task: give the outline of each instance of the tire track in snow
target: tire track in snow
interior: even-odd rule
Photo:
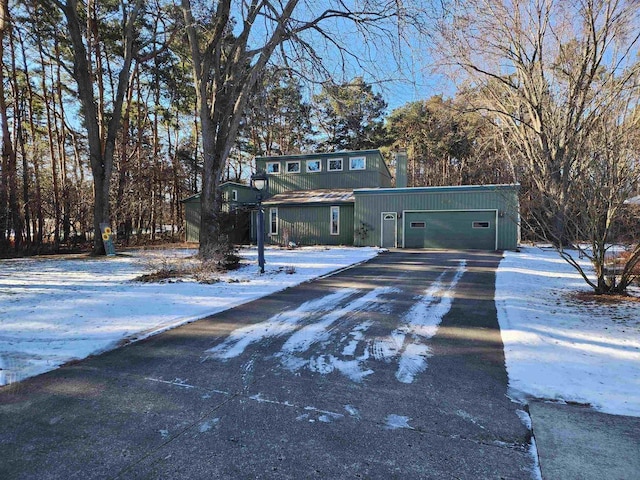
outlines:
[[[450,310],[453,300],[455,289],[460,279],[466,270],[466,260],[461,260],[449,285],[445,289],[444,278],[448,271],[442,273],[416,304],[415,303],[404,317],[404,324],[391,333],[391,338],[387,340],[387,354],[395,356],[400,355],[398,369],[395,376],[397,380],[403,383],[412,383],[416,375],[424,371],[427,367],[427,360],[431,355],[431,349],[423,342],[434,336],[443,318]],[[397,347],[400,343],[400,339],[404,340],[402,348],[398,351]]]
[[[363,312],[388,311],[388,305],[379,299],[382,295],[394,293],[398,291],[395,287],[379,287],[356,299],[343,307],[330,312],[317,322],[307,325],[294,333],[284,344],[278,356],[283,366],[293,372],[306,368],[313,372],[327,374],[338,371],[352,380],[358,382],[375,371],[364,367],[364,363],[370,358],[368,349],[359,357],[354,357],[358,341],[364,338],[364,333],[373,322],[367,321],[355,327],[349,334],[353,339],[342,349],[342,355],[351,358],[345,359],[329,353],[311,356],[307,358],[300,356],[309,350],[311,346],[320,344],[320,348],[329,346],[336,342],[330,342],[333,325],[339,320],[344,320]],[[340,340],[345,341],[348,337],[344,337]]]
[[[313,315],[321,314],[331,309],[342,300],[358,292],[356,289],[341,289],[324,297],[306,302],[294,310],[285,311],[275,315],[263,322],[242,327],[235,330],[221,343],[210,349],[206,350],[204,360],[212,359],[226,360],[240,356],[248,346],[268,338],[282,336],[297,330],[299,325]]]

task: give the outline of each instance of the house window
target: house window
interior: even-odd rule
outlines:
[[[288,161],[286,164],[286,172],[289,173],[300,173],[300,161]]]
[[[267,174],[279,174],[280,172],[280,163],[278,162],[267,162],[266,166],[266,170]]]
[[[343,169],[343,159],[339,158],[341,159],[329,159],[328,162],[328,171],[342,171]]]
[[[472,224],[472,228],[476,229],[480,228],[481,229],[485,229],[490,228],[490,222],[486,221],[474,221]]]
[[[321,161],[319,160],[308,160],[306,163],[306,168],[307,172],[313,173],[314,172],[320,172],[321,170]]]
[[[330,209],[330,235],[339,235],[340,210],[340,206],[332,206]]]
[[[415,229],[422,229],[426,228],[426,222],[410,222],[410,228]]]
[[[269,234],[272,235],[277,235],[278,233],[278,208],[270,208],[269,213]]]
[[[366,168],[366,157],[352,157],[354,158],[350,158],[350,170],[365,170]]]
[[[238,191],[236,190],[232,190],[231,200],[234,201],[238,201]]]

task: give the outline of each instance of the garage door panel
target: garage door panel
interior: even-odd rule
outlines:
[[[444,212],[408,212],[405,216],[405,248],[434,248],[494,250],[496,236],[495,211],[446,211]]]

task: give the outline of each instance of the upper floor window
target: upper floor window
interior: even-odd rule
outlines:
[[[267,162],[266,166],[266,170],[267,174],[279,174],[280,172],[280,162]]]
[[[231,201],[238,201],[238,191],[236,190],[232,190],[231,193]]]
[[[340,159],[329,159],[328,162],[328,171],[342,171],[343,169],[343,159],[339,158]]]
[[[306,162],[306,166],[307,172],[320,172],[321,170],[321,161],[319,160],[309,160]]]
[[[350,158],[350,170],[365,170],[366,168],[366,157],[352,157],[354,158]]]
[[[300,173],[301,168],[300,161],[288,161],[286,164],[286,173]]]

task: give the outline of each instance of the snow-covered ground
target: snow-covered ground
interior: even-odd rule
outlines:
[[[136,277],[172,263],[176,258],[192,256],[196,250],[139,250],[108,258],[93,258],[78,256],[62,258],[50,257],[4,260],[0,261],[0,385],[10,383],[51,370],[71,360],[79,359],[114,348],[121,342],[139,339],[224,310],[373,257],[379,252],[373,248],[328,248],[319,247],[290,250],[267,248],[265,275],[257,274],[257,249],[241,249],[245,265],[238,270],[219,276],[220,283],[202,284],[192,281],[168,283],[143,283],[131,281]]]
[[[575,270],[550,249],[526,247],[520,253],[506,252],[497,273],[496,300],[512,394],[519,398],[533,397],[568,402],[588,403],[600,411],[613,414],[640,416],[640,303],[631,301],[613,303],[576,301],[572,293],[590,290]]]
[[[367,248],[303,248],[294,250],[268,249],[266,274],[257,274],[256,249],[242,249],[241,254],[249,264],[236,271],[220,276],[220,283],[202,284],[191,281],[168,283],[138,283],[131,280],[176,258],[195,254],[194,250],[138,250],[111,258],[92,259],[85,257],[0,260],[0,386],[53,369],[66,362],[113,348],[123,341],[135,340],[226,309],[375,256],[379,250]],[[496,300],[512,394],[520,398],[533,397],[591,404],[603,412],[640,416],[640,303],[605,304],[580,302],[571,297],[573,292],[588,289],[577,273],[551,250],[527,247],[519,253],[507,252],[499,267],[496,286]],[[212,356],[232,356],[245,344],[232,336],[208,353]],[[282,354],[282,362],[292,368],[300,368],[297,352],[307,340],[301,332],[298,343]],[[440,302],[426,302],[436,310],[446,307],[456,295],[453,282],[451,288],[431,289],[443,297]],[[403,323],[380,351],[394,353],[395,337],[415,334]],[[347,374],[360,378],[369,374],[355,361],[341,366]],[[399,373],[399,381],[409,381],[422,367]],[[436,327],[421,326],[425,338],[436,333]],[[354,339],[362,332],[353,331]]]

